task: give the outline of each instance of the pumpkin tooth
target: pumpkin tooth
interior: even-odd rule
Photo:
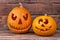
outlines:
[[[52,26],[48,27],[51,28],[51,27]]]
[[[15,26],[13,26],[9,24],[11,28],[19,30],[23,30],[27,28],[29,27],[27,26],[23,28],[19,27],[19,28]]]
[[[46,31],[50,30],[48,29],[44,30]]]
[[[15,28],[17,27],[13,26],[14,29],[17,29]]]
[[[41,29],[39,30],[43,31],[45,30]]]
[[[27,28],[28,27],[24,27],[19,30],[22,30]]]

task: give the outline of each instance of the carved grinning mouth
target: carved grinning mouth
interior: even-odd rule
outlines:
[[[19,26],[19,28],[15,26],[13,26],[10,24],[9,24],[11,28],[18,30],[24,30],[30,27],[27,27],[29,26],[22,28],[20,28]]]
[[[46,30],[38,28],[39,27],[35,27],[35,28],[40,30],[41,31],[47,31],[51,29],[51,25],[48,30],[46,27]]]

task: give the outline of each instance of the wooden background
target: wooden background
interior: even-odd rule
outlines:
[[[60,37],[60,30],[59,32],[60,28],[60,0],[0,0],[0,31],[1,35],[0,33],[1,36],[0,38],[3,38],[1,37],[5,38],[10,38],[5,36],[7,35],[9,35],[7,36],[12,35],[16,35],[12,33],[8,30],[7,23],[6,19],[7,21],[7,16],[12,9],[16,6],[19,6],[19,2],[21,2],[25,8],[27,8],[31,13],[33,19],[38,16],[40,15],[44,15],[46,13],[50,16],[54,17],[54,19],[55,19],[57,23],[57,28],[58,26],[56,34],[53,36],[51,37],[56,37],[54,36]],[[27,39],[27,36],[32,35],[29,37],[34,37],[34,33],[33,35],[29,34],[27,35],[28,34],[25,35]],[[24,34],[20,36],[22,36],[22,38],[24,38]],[[10,37],[12,38],[14,36]],[[16,37],[17,36],[14,37],[15,39]],[[36,37],[39,38],[41,37]],[[11,33],[12,34],[10,34],[10,33]],[[4,36],[6,37],[3,37]],[[50,40],[51,40],[51,39],[50,38]]]

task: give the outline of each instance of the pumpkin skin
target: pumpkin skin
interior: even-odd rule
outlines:
[[[35,34],[43,36],[48,36],[52,35],[56,32],[57,26],[56,21],[50,16],[39,16],[35,18],[32,24],[32,28],[35,33]]]
[[[16,8],[12,8],[14,9],[9,13],[7,21],[8,27],[12,32],[17,33],[24,33],[28,32],[31,26],[30,26],[32,22],[32,18],[29,11],[23,7],[14,7]]]

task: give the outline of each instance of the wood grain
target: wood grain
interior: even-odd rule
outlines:
[[[37,15],[48,13],[46,14],[50,14],[54,15],[52,14],[56,15],[60,15],[60,4],[51,4],[53,5],[44,4],[40,3],[42,4],[23,4],[23,6],[29,10],[32,15],[38,14]],[[0,4],[0,15],[6,15],[15,7],[20,5],[18,4]]]
[[[27,2],[30,3],[60,3],[60,0],[28,0],[24,2],[27,3]]]
[[[24,2],[24,0],[0,0],[0,4],[6,4],[11,3],[9,4],[15,3],[15,4],[20,2]]]
[[[25,3],[50,3],[48,2],[53,3],[59,3],[60,1],[60,0],[0,0],[0,4],[9,4],[7,3],[13,4],[11,3],[15,4],[20,2]]]
[[[47,37],[39,36],[32,32],[29,32],[25,34],[15,34],[11,32],[8,30],[2,30],[4,31],[0,31],[0,39],[3,40],[60,40],[60,30],[57,30],[55,34],[51,36]]]

